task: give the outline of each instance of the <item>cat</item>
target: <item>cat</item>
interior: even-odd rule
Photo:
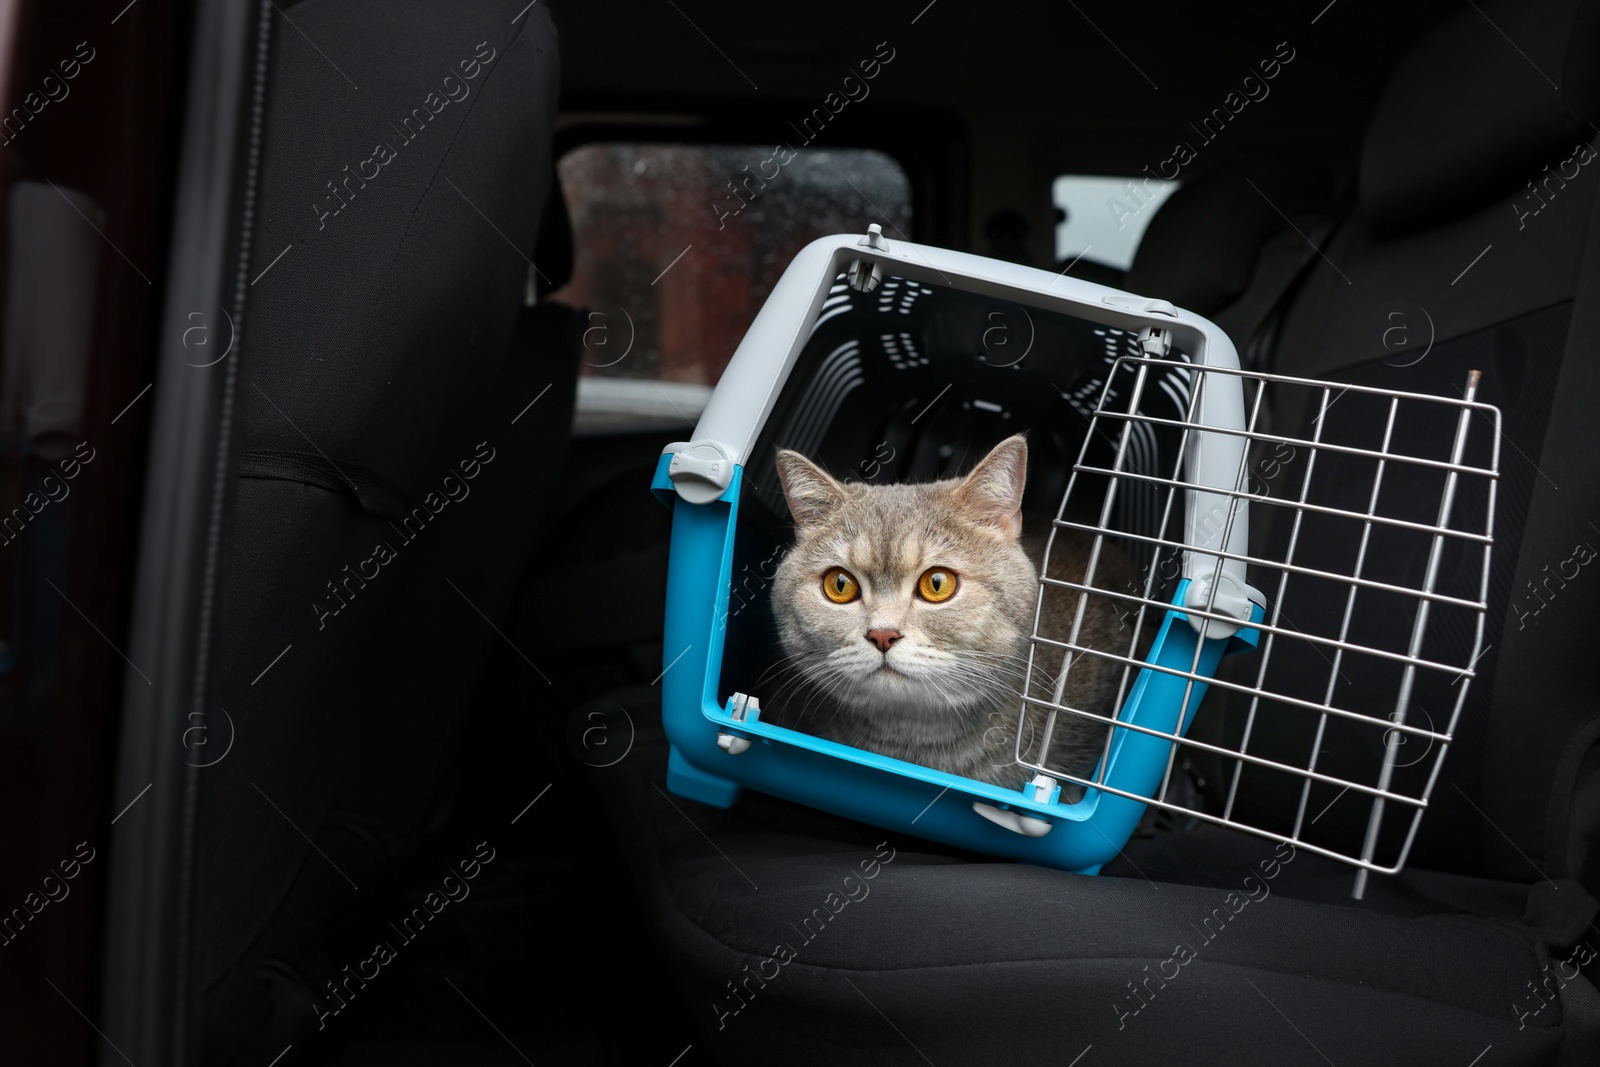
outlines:
[[[1018,713],[1038,595],[1045,536],[1022,537],[1021,499],[1026,477],[1027,443],[1020,433],[998,443],[965,477],[918,484],[843,484],[797,452],[780,449],[775,461],[797,539],[774,573],[772,602],[783,656],[778,668],[783,683],[763,705],[763,719],[869,751],[1011,788],[1022,788],[1032,774],[1014,760]],[[1113,716],[1123,665],[1099,657],[1077,655],[1061,703],[1108,718]],[[1100,759],[1106,727],[1080,716],[1058,712],[1047,766],[1084,777]],[[1107,597],[1089,596],[1078,642],[1084,647],[1126,655],[1134,654],[1136,609]],[[1082,583],[1094,537],[1062,527],[1050,556],[1050,578]],[[1058,587],[1046,591],[1039,635],[1064,642],[1070,635],[1079,593]],[[1118,591],[1135,589],[1132,565],[1108,540],[1102,541],[1093,585]],[[1063,651],[1041,644],[1036,652],[1031,696],[1049,701]],[[1048,709],[1028,705],[1022,755],[1035,761]]]

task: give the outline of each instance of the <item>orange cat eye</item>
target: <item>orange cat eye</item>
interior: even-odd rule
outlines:
[[[823,591],[831,602],[842,604],[856,600],[860,594],[859,585],[851,574],[842,568],[835,567],[825,573],[822,580]]]
[[[942,567],[935,567],[929,569],[922,574],[918,582],[918,592],[925,601],[937,603],[947,600],[953,595],[959,584],[955,573]]]

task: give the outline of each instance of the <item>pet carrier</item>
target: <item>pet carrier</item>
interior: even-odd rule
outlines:
[[[884,238],[876,225],[864,236],[823,237],[796,255],[737,348],[690,441],[666,446],[652,488],[674,507],[661,687],[673,793],[726,808],[746,787],[899,831],[1002,857],[1093,874],[1121,851],[1149,806],[1287,842],[1357,866],[1357,896],[1367,872],[1394,873],[1404,864],[1474,673],[1482,636],[1498,455],[1499,411],[1474,401],[1475,379],[1449,398],[1243,371],[1226,334],[1172,304],[1009,263]],[[787,540],[787,512],[773,464],[776,450],[790,447],[842,476],[907,482],[958,475],[1000,438],[1029,431],[1027,507],[1045,511],[1051,555],[1065,529],[1093,537],[1081,584],[1043,575],[1010,752],[1017,781],[1009,788],[890,758],[761,719],[762,678],[777,652],[767,588]],[[1121,674],[1114,719],[1064,700],[1068,672],[1091,656],[1114,663]],[[1095,719],[1106,740],[1090,774],[1050,765],[1051,737],[1072,716]],[[1128,648],[1107,650],[1080,639],[1084,599],[1092,589],[1135,620]],[[1042,635],[1038,618],[1050,597],[1072,597],[1080,605],[1067,640]],[[1111,588],[1095,572],[1108,543],[1133,564],[1139,578]],[[1056,681],[1035,690],[1036,671]]]

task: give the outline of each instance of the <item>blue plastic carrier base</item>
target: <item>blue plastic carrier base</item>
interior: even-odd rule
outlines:
[[[1158,404],[1188,387],[1177,376],[1194,363],[1237,369],[1234,347],[1215,325],[1165,303],[1008,263],[884,239],[876,232],[817,240],[796,256],[753,323],[703,413],[694,440],[666,447],[651,487],[673,509],[662,678],[664,724],[671,746],[667,785],[679,795],[718,807],[733,805],[746,787],[857,820],[998,857],[1093,874],[1118,853],[1170,772],[1175,736],[1186,731],[1224,652],[1256,644],[1262,597],[1244,583],[1248,508],[1230,492],[1245,454],[1238,435],[1194,433],[1183,460],[1188,481],[1184,567],[1147,656],[1129,686],[1101,766],[1087,781],[1019,765],[1016,788],[1006,788],[906,762],[761,721],[758,704],[725,678],[724,657],[748,658],[754,614],[770,605],[748,606],[749,555],[733,607],[739,538],[758,528],[780,545],[784,513],[770,459],[778,443],[839,464],[862,454],[864,437],[848,438],[852,418],[887,436],[876,457],[913,447],[934,426],[990,420],[971,433],[992,442],[1024,426],[1035,430],[1029,492],[1059,495],[1074,467],[1070,454],[1049,451],[1049,427],[1058,426],[1084,440],[1094,399],[1128,387],[1134,374],[1117,377],[1130,357],[1168,357],[1176,371],[1139,371],[1138,382]],[[984,346],[997,339],[993,306],[1031,331],[1021,356],[1000,347],[978,355],[938,333],[955,317],[979,323]],[[1236,378],[1228,378],[1173,416],[1225,427],[1244,426],[1243,402]],[[942,366],[918,346],[916,330],[958,356]],[[1085,787],[1075,802],[1061,799],[1064,779]],[[881,425],[884,404],[894,403],[900,427]],[[917,302],[940,313],[912,323]],[[1229,515],[1220,530],[1202,521],[1207,513]],[[746,479],[750,463],[758,463],[763,490]],[[880,345],[869,367],[861,344]],[[902,477],[928,477],[925,469],[900,471]],[[890,317],[881,329],[863,316]],[[1103,522],[1116,523],[1109,497]],[[741,521],[741,506],[759,511]]]
[[[718,674],[729,615],[733,536],[744,471],[735,465],[729,488],[713,501],[695,506],[676,500],[668,575],[665,658],[671,663],[662,678],[664,724],[670,743],[668,787],[675,794],[723,809],[737,802],[745,786],[842,816],[983,853],[1093,875],[1123,848],[1147,806],[1121,793],[1153,797],[1166,771],[1171,741],[1138,730],[1116,729],[1103,782],[1111,789],[1089,788],[1077,803],[1062,803],[1057,788],[1045,799],[859,749],[748,717],[736,719],[733,696],[718,693]],[[1258,632],[1249,628],[1226,638],[1202,639],[1181,609],[1190,584],[1184,579],[1151,647],[1147,662],[1189,672],[1199,643],[1198,673],[1210,676],[1226,651],[1256,645]],[[1141,669],[1117,721],[1152,730],[1168,731],[1189,680],[1179,674]],[[1050,827],[1037,837],[1010,829],[974,811],[974,802],[1047,822]],[[671,455],[661,456],[652,487],[663,501],[675,501],[669,470]],[[1197,680],[1190,688],[1181,726],[1185,731],[1208,687]],[[718,739],[731,737],[751,742],[735,756]],[[1252,623],[1262,620],[1262,607],[1253,604]]]

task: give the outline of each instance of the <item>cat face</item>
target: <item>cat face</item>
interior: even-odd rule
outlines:
[[[960,712],[992,707],[998,699],[1014,694],[1024,665],[1038,590],[1037,571],[1020,544],[1020,504],[1026,473],[1026,441],[1020,434],[1001,442],[966,478],[914,485],[843,485],[796,452],[780,451],[776,464],[796,527],[796,544],[775,573],[773,602],[787,666],[844,707],[864,714],[883,737],[912,732],[925,741],[970,730]]]

